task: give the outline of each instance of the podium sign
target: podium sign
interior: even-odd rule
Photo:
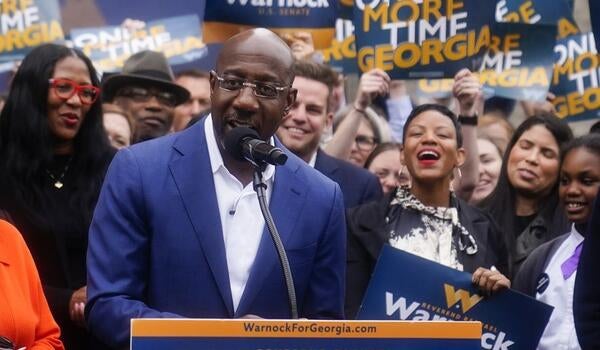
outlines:
[[[338,349],[336,350],[381,349],[446,350],[479,350],[482,327],[481,322],[419,322],[397,321],[337,321],[237,319],[134,319],[131,323],[131,350],[169,349],[188,350],[197,349],[228,350],[287,349],[319,350]]]

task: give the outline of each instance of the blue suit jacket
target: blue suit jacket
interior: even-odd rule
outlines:
[[[350,163],[333,157],[318,149],[315,164],[315,168],[339,185],[344,197],[345,208],[350,208],[379,199],[383,197],[381,186],[376,176],[372,174],[367,170],[356,166]]]
[[[88,255],[88,299],[86,313],[89,329],[101,340],[112,346],[124,346],[128,341],[131,318],[191,317],[198,318],[230,318],[253,314],[266,318],[290,318],[286,288],[276,251],[265,227],[257,255],[237,311],[233,307],[221,224],[204,131],[204,121],[200,122],[183,132],[139,144],[117,153],[108,171],[90,229]],[[345,225],[343,199],[338,186],[287,151],[289,158],[286,165],[277,168],[270,203],[272,213],[287,252],[293,275],[300,318],[343,318],[345,263]]]

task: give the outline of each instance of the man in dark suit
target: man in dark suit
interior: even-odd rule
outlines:
[[[600,263],[600,190],[596,197],[594,209],[593,213],[587,225],[587,231],[580,258],[578,265],[574,293],[574,300],[573,307],[575,326],[579,342],[583,349],[600,349],[600,275],[598,271]]]
[[[120,151],[116,156],[108,172],[91,225],[88,255],[88,303],[86,307],[88,326],[93,334],[111,346],[121,348],[128,344],[130,318],[192,317],[197,318],[230,318],[251,315],[267,318],[291,318],[288,296],[277,254],[266,229],[252,184],[253,168],[248,162],[237,160],[224,146],[223,139],[234,127],[245,126],[256,130],[262,140],[278,143],[271,137],[295,101],[296,91],[291,86],[294,76],[292,69],[293,57],[289,48],[279,37],[264,28],[239,33],[225,43],[214,71],[210,73],[212,114],[184,131],[138,144]],[[290,263],[298,304],[299,318],[343,318],[345,266],[345,230],[343,201],[339,186],[290,153],[286,165],[278,167],[267,166],[263,177],[267,185],[266,195]]]
[[[330,109],[331,92],[338,76],[327,66],[309,61],[296,61],[293,67],[296,77],[292,86],[298,91],[296,100],[277,132],[277,135],[286,147],[309,164],[334,181],[341,187],[346,208],[350,208],[380,198],[382,194],[381,187],[377,178],[366,170],[355,166],[345,161],[329,156],[319,148],[320,141],[324,131],[332,124],[333,115]]]

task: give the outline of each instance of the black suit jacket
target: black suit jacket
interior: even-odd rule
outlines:
[[[345,312],[348,319],[354,319],[361,303],[382,248],[389,240],[389,233],[386,229],[386,219],[395,190],[380,200],[363,205],[348,211],[346,216],[348,233],[347,250],[346,293]],[[489,215],[459,199],[453,201],[453,206],[457,208],[460,222],[475,238],[478,248],[478,252],[472,256],[462,252],[458,252],[458,259],[463,266],[464,271],[472,273],[479,267],[489,268],[493,265],[505,274],[508,267],[508,252],[497,226]]]
[[[512,282],[512,288],[535,298],[537,291],[537,283],[540,276],[546,269],[549,262],[563,242],[570,236],[570,231],[550,241],[545,243],[536,248],[523,263]]]
[[[593,213],[588,223],[586,236],[580,258],[576,277],[574,295],[574,319],[579,342],[583,349],[600,349],[600,273],[598,272],[600,265],[600,190],[595,201],[595,205]]]
[[[350,208],[372,201],[379,199],[383,196],[381,186],[377,177],[365,169],[356,166],[348,162],[330,156],[321,150],[318,150],[315,165],[315,169],[319,171],[335,182],[339,185],[343,194],[345,207]]]

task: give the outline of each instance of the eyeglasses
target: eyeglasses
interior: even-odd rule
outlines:
[[[77,94],[82,104],[88,105],[92,104],[96,101],[99,96],[100,92],[100,88],[92,85],[81,85],[69,79],[57,78],[59,79],[49,79],[49,83],[51,88],[55,91],[56,96],[64,100],[69,100],[73,95]]]
[[[171,107],[175,107],[177,104],[177,99],[175,94],[171,92],[165,91],[161,91],[154,89],[148,89],[140,87],[123,87],[117,91],[116,95],[119,96],[129,97],[130,98],[137,102],[148,102],[153,96],[157,99],[159,103]]]
[[[215,73],[215,75],[221,89],[227,91],[238,91],[244,87],[252,88],[253,92],[256,97],[273,99],[277,97],[280,92],[290,88],[290,86],[285,86],[283,87],[263,82],[257,82],[251,83],[243,79],[238,78],[220,77]]]
[[[356,143],[358,149],[362,151],[371,151],[379,141],[375,138],[362,135],[358,135],[355,139],[355,143]]]

